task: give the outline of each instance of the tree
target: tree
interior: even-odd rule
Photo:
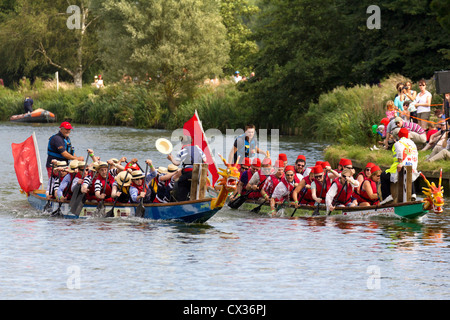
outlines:
[[[74,5],[69,7],[67,1],[59,0],[50,2],[43,0],[17,0],[15,10],[4,16],[0,24],[0,40],[1,45],[0,54],[6,59],[2,68],[8,72],[15,72],[22,70],[26,73],[42,65],[50,65],[70,75],[73,79],[76,86],[81,88],[83,74],[94,62],[98,61],[97,52],[97,40],[95,30],[98,25],[98,16],[92,11],[89,0],[74,1]]]
[[[230,59],[225,68],[225,73],[230,73],[237,69],[246,72],[249,67],[248,64],[248,57],[252,54],[256,53],[258,49],[256,42],[252,38],[252,32],[248,25],[251,20],[259,10],[257,6],[248,4],[250,3],[246,0],[222,0],[220,6],[220,10],[223,22],[227,30],[227,39],[230,45]]]
[[[103,6],[105,21],[105,29],[100,33],[102,56],[111,75],[120,78],[126,74],[139,77],[143,79],[151,77],[153,83],[162,87],[171,112],[176,112],[177,98],[180,94],[187,93],[201,81],[213,74],[221,74],[222,68],[229,58],[229,46],[226,40],[226,31],[218,11],[218,2],[209,0],[143,0],[138,2],[123,0],[108,0],[103,2]]]

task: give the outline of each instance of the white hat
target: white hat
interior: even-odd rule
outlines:
[[[169,154],[172,152],[173,148],[173,147],[172,143],[168,140],[164,138],[161,138],[157,140],[155,144],[158,151],[164,154]]]

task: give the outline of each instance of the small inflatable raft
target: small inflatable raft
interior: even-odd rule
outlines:
[[[57,121],[55,116],[52,112],[42,109],[39,108],[30,113],[22,114],[18,115],[14,115],[10,117],[10,121],[17,122],[39,123],[48,123]]]

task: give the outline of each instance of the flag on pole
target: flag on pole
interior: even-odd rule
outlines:
[[[218,169],[213,157],[200,120],[196,110],[194,116],[184,124],[183,129],[188,132],[192,140],[192,145],[196,145],[201,148],[205,155],[207,159],[208,169],[212,176],[212,185],[214,185],[219,178]]]
[[[18,144],[12,142],[12,150],[14,161],[14,167],[19,184],[21,188],[24,192],[28,194],[34,190],[39,189],[42,183],[42,175],[40,171],[40,160],[38,156],[38,150],[35,144],[35,139],[34,134],[23,142]]]

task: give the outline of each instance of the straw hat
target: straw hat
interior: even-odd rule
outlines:
[[[85,167],[86,163],[83,161],[78,161],[78,168],[80,168]]]
[[[172,165],[174,164],[169,164],[167,168],[168,172],[170,173],[174,172],[178,170],[178,166]]]
[[[115,158],[112,158],[108,160],[111,161],[115,164],[118,164],[119,162],[119,160]]]
[[[118,186],[122,186],[126,187],[131,185],[131,174],[126,171],[122,171],[115,177],[115,181],[120,185]]]
[[[158,167],[157,172],[162,174],[163,173],[168,173],[168,169],[165,167]]]
[[[74,170],[78,168],[78,161],[76,160],[72,160],[70,163],[68,170],[68,172],[73,173],[76,171]]]
[[[106,168],[108,167],[108,163],[107,162],[99,161],[101,162],[97,162],[97,165],[93,168],[98,171],[101,168]]]
[[[67,167],[67,162],[65,161],[57,161],[56,163],[56,167]]]
[[[172,143],[168,140],[164,138],[159,138],[155,143],[156,149],[160,152],[164,154],[169,154],[172,152],[173,148],[173,147]]]
[[[145,177],[144,173],[140,170],[134,170],[131,174],[131,179],[134,180],[145,178]]]

